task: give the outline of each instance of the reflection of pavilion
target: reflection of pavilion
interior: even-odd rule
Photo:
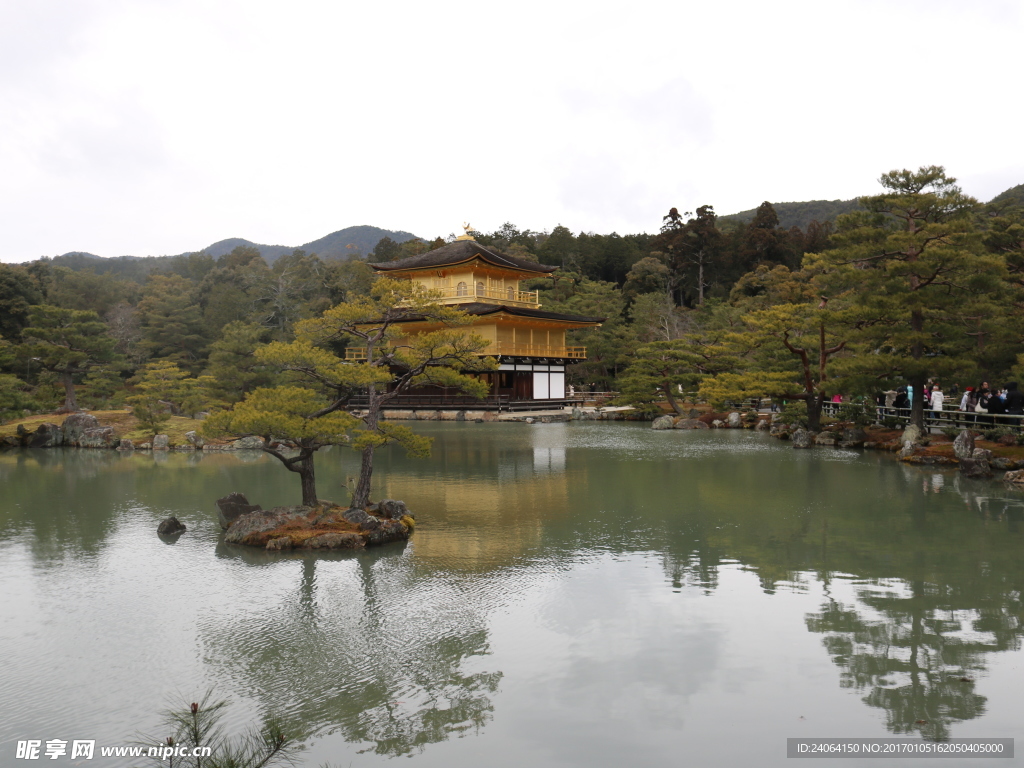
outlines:
[[[444,458],[451,457],[451,466],[464,468],[461,475],[446,474],[442,480],[424,482],[422,475],[407,474],[393,468],[384,475],[381,492],[384,497],[416,500],[417,513],[422,511],[425,519],[446,521],[417,528],[411,544],[417,560],[457,562],[461,568],[486,570],[505,565],[541,541],[544,520],[550,518],[550,510],[569,509],[569,491],[566,470],[566,425],[556,424],[528,428],[533,451],[509,450],[500,440],[462,445],[450,438],[435,446],[435,456],[445,464]],[[465,536],[451,536],[451,528],[465,524]],[[466,452],[472,452],[471,466],[467,469]]]

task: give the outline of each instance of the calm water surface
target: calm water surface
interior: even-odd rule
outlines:
[[[408,460],[398,450],[381,452],[374,496],[404,499],[421,524],[409,544],[358,554],[271,554],[222,544],[212,501],[236,489],[264,507],[297,501],[298,481],[272,458],[256,455],[138,455],[62,450],[0,453],[0,765],[13,765],[17,739],[96,739],[100,745],[121,745],[158,730],[159,712],[177,700],[192,701],[210,687],[232,701],[229,728],[272,714],[305,736],[300,765],[370,766],[408,755],[420,766],[786,765],[786,737],[1015,737],[1024,751],[1021,590],[1024,585],[1024,496],[995,482],[963,481],[955,473],[900,466],[888,456],[824,449],[806,452],[749,432],[657,432],[644,425],[579,423],[546,425],[427,423],[417,429],[436,438],[431,460]],[[317,457],[321,497],[345,501],[345,479],[356,472],[355,453],[337,449]],[[156,537],[156,524],[173,513],[190,529],[173,544]],[[1006,759],[945,762],[941,765],[1009,765]]]

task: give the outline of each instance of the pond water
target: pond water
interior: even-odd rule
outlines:
[[[12,764],[18,739],[95,739],[98,745],[125,745],[159,729],[161,710],[208,690],[231,701],[229,731],[271,714],[304,736],[299,765],[370,766],[408,755],[420,766],[785,765],[786,737],[1020,737],[1024,662],[1021,647],[1024,576],[1024,496],[993,481],[963,481],[953,472],[902,466],[887,455],[828,449],[801,451],[762,435],[737,431],[653,431],[648,425],[585,423],[547,425],[423,423],[417,429],[436,438],[432,459],[408,460],[398,448],[380,452],[373,496],[405,499],[420,523],[410,543],[356,554],[270,553],[223,545],[212,501],[236,489],[266,507],[298,500],[298,479],[264,454],[121,455],[114,452],[57,450],[0,453],[0,765]],[[338,449],[317,456],[320,496],[343,501],[357,455]],[[173,544],[156,537],[156,523],[173,513],[190,529]],[[138,764],[97,758],[81,765]]]

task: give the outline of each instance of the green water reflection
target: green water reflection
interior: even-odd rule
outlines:
[[[808,453],[751,433],[659,433],[641,425],[425,424],[418,427],[436,438],[433,458],[418,462],[384,451],[374,495],[405,499],[421,521],[409,545],[358,554],[273,554],[221,544],[210,502],[236,489],[265,506],[294,502],[299,490],[292,476],[263,455],[122,456],[111,452],[37,451],[0,454],[0,586],[7,597],[0,611],[0,750],[21,738],[62,738],[61,733],[88,731],[113,744],[150,724],[171,693],[216,688],[236,700],[236,720],[273,713],[307,736],[306,764],[361,764],[408,754],[424,765],[533,763],[602,765],[689,760],[704,764],[782,764],[786,736],[1016,736],[1014,699],[1019,686],[1024,496],[995,482],[963,481],[955,474],[900,466],[887,456],[824,449]],[[321,494],[341,501],[355,455],[336,450],[317,457]],[[178,515],[191,529],[174,544],[156,538],[154,525],[167,514]],[[734,738],[739,721],[747,739]]]

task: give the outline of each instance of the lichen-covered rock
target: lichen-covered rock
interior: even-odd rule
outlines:
[[[201,449],[205,444],[205,440],[195,431],[190,431],[185,433],[186,440],[196,449]]]
[[[975,437],[973,432],[968,429],[962,429],[954,440],[953,445],[953,449],[955,454],[958,459],[971,458],[975,449]]]
[[[384,518],[394,520],[400,520],[407,516],[412,516],[405,502],[398,500],[386,499],[380,501],[377,505],[379,515]]]
[[[916,444],[920,443],[923,436],[920,428],[913,424],[908,424],[904,430],[901,439],[901,443],[906,444],[908,441]]]
[[[813,447],[815,438],[815,433],[804,429],[798,429],[792,433],[791,439],[793,444],[793,449],[808,449]]]
[[[303,548],[314,549],[353,549],[365,547],[367,540],[358,533],[350,532],[329,532],[306,539],[302,544]]]
[[[963,458],[959,460],[959,471],[964,477],[973,478],[988,478],[992,476],[992,472],[988,461],[982,458],[977,459],[973,458]]]
[[[732,412],[728,414],[726,421],[729,428],[737,429],[742,427],[742,415],[738,412]]]
[[[652,429],[659,430],[668,430],[673,428],[674,424],[674,420],[672,416],[668,415],[663,415],[656,418],[652,421]]]
[[[1018,470],[1024,468],[1024,460],[998,457],[990,460],[990,465],[993,469],[997,469],[1003,471],[1009,471]]]
[[[226,530],[241,516],[248,513],[262,511],[262,507],[258,505],[251,505],[243,494],[234,492],[217,500],[218,516],[221,527]]]
[[[270,551],[281,551],[291,549],[293,546],[293,539],[289,536],[281,536],[268,541],[265,548]]]
[[[99,427],[84,430],[77,438],[77,445],[82,448],[91,448],[110,449],[115,447],[119,443],[119,439],[114,432],[113,427]]]
[[[350,523],[358,526],[368,531],[373,531],[380,527],[381,523],[377,518],[372,516],[362,509],[356,508],[350,508],[342,513],[341,517]]]
[[[135,449],[134,443],[130,439],[122,438],[117,446],[117,450],[122,451],[134,451]]]
[[[25,443],[27,447],[34,448],[43,448],[58,447],[63,444],[63,432],[61,427],[52,423],[43,423],[35,431],[28,436]]]
[[[258,540],[258,534],[269,532],[290,522],[306,518],[312,510],[308,507],[298,506],[286,506],[251,512],[237,517],[227,530],[224,541],[228,543],[247,544],[265,544]]]
[[[1019,485],[1024,483],[1024,469],[1018,469],[1020,470],[1007,471],[1003,478],[1005,482]]]
[[[755,428],[758,431],[769,431],[771,427],[770,421],[766,419],[761,419],[757,421]]]
[[[63,443],[67,446],[79,446],[81,437],[87,430],[99,428],[99,423],[96,417],[88,413],[80,412],[68,415],[65,419],[62,426],[64,437]]]
[[[166,435],[155,435],[152,442],[152,449],[156,451],[161,450],[169,450],[169,437]]]
[[[235,441],[234,446],[236,450],[262,450],[264,443],[263,439],[257,436],[247,436]]]
[[[970,457],[971,458],[977,460],[983,460],[991,463],[993,456],[991,450],[980,448],[975,448]]]
[[[384,520],[379,523],[378,528],[367,533],[365,537],[367,544],[378,545],[408,539],[409,535],[409,529],[402,522],[395,520]]]
[[[900,458],[904,463],[923,465],[956,465],[959,463],[957,459],[947,456],[923,454],[915,454]]]
[[[901,460],[906,460],[916,455],[921,446],[916,442],[909,440],[904,440],[901,450],[899,451],[898,458]]]
[[[186,530],[186,526],[179,521],[176,517],[172,516],[162,520],[157,529],[158,534],[165,535],[173,535],[182,533]]]
[[[814,443],[818,445],[833,446],[838,442],[835,433],[827,432],[823,432],[814,437]]]
[[[865,430],[859,427],[851,427],[843,430],[839,439],[840,447],[861,447],[866,440],[867,436]]]
[[[697,419],[683,419],[674,424],[674,429],[710,429],[709,425]]]

